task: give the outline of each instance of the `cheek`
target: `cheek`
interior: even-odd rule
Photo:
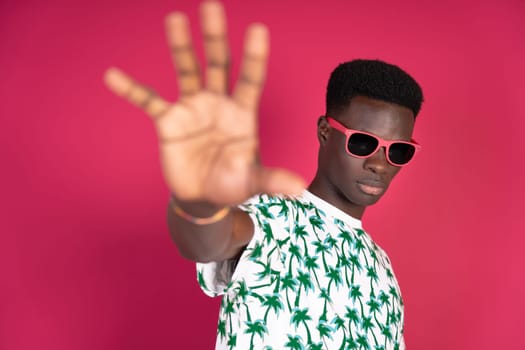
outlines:
[[[343,152],[340,152],[333,156],[332,169],[336,176],[345,182],[352,182],[356,178],[358,178],[363,171],[364,167],[364,160],[350,156],[343,149]]]

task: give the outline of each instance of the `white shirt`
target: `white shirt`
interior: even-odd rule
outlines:
[[[255,226],[255,234],[235,267],[233,261],[203,264],[197,264],[198,281],[205,293],[211,296],[223,295],[219,318],[216,349],[404,349],[403,332],[403,304],[398,284],[386,253],[373,242],[371,238],[362,228],[361,222],[307,191],[297,198],[273,197],[266,195],[256,196],[240,207],[251,216]]]

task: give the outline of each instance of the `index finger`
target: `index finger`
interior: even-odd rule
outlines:
[[[206,0],[201,7],[201,22],[204,39],[204,43],[207,67],[206,72],[206,85],[208,90],[218,93],[226,93],[228,86],[228,74],[230,63],[230,58],[227,40],[226,25],[226,20],[222,4],[218,1]]]
[[[104,79],[106,84],[115,94],[124,98],[135,105],[141,108],[152,117],[158,117],[164,113],[169,107],[169,103],[160,97],[150,88],[137,82],[120,70],[114,67],[109,69],[105,72]]]

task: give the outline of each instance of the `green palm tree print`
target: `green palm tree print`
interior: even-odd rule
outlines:
[[[197,281],[204,292],[211,296],[222,295],[222,300],[217,330],[217,349],[288,349],[297,350],[320,349],[364,349],[385,350],[404,349],[403,334],[403,304],[398,284],[387,256],[363,229],[360,222],[308,192],[304,192],[300,197],[286,197],[262,195],[256,196],[240,207],[250,215],[255,225],[254,236],[238,261],[215,262],[197,265]]]

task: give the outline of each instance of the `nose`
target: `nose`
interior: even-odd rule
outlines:
[[[380,147],[374,154],[369,157],[365,159],[364,165],[365,169],[369,170],[375,173],[384,173],[386,169],[390,166],[386,157],[386,151],[385,147]]]

